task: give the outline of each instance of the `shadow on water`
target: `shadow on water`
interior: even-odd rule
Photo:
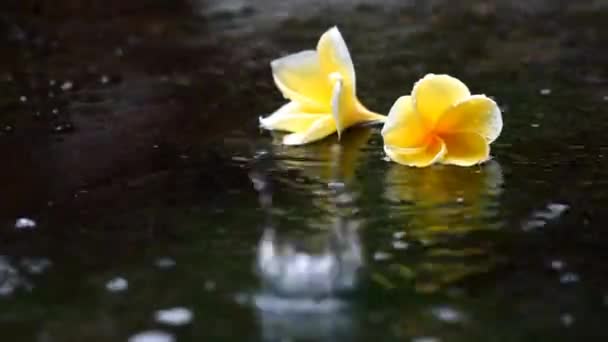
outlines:
[[[144,331],[167,341],[232,340],[275,341],[287,338],[297,341],[543,341],[602,340],[608,336],[603,323],[608,314],[607,245],[603,204],[607,201],[605,111],[608,97],[604,22],[608,8],[603,1],[464,1],[454,4],[443,1],[190,1],[59,1],[6,1],[0,7],[0,153],[6,161],[0,167],[0,324],[5,338],[17,341],[126,341]],[[369,107],[385,113],[396,97],[409,92],[411,84],[427,72],[447,72],[464,80],[474,92],[494,96],[504,111],[505,132],[493,147],[494,160],[479,167],[410,169],[384,161],[378,127],[360,127],[347,131],[340,142],[334,137],[306,147],[281,147],[279,136],[258,130],[257,119],[283,103],[271,79],[268,64],[271,59],[314,45],[319,33],[338,23],[348,43],[357,69],[358,94]],[[256,305],[253,299],[264,287],[255,268],[259,241],[267,229],[315,254],[336,226],[355,227],[363,264],[355,290],[342,300],[346,310],[280,313]],[[327,259],[293,258],[314,266]]]

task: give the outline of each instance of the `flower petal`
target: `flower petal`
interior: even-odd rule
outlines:
[[[423,146],[428,139],[429,135],[429,130],[420,114],[415,110],[411,96],[402,96],[394,103],[389,113],[381,133],[383,137],[385,145],[389,145],[402,148],[410,148]]]
[[[272,114],[265,118],[260,117],[259,120],[261,127],[271,130],[279,130],[293,132],[303,131],[307,129],[319,118],[326,115],[325,113],[309,113],[304,111],[305,109],[299,104],[293,101],[284,105]]]
[[[445,164],[451,164],[461,166],[469,166],[481,163],[489,159],[489,145],[485,139],[481,135],[474,133],[456,133],[452,134],[445,134],[441,135],[446,147],[447,152],[442,161]]]
[[[355,88],[355,73],[353,63],[349,51],[341,34],[337,27],[333,27],[323,34],[318,42],[317,49],[319,56],[320,65],[323,71],[328,75],[334,72],[340,73],[344,79],[344,86],[354,92]]]
[[[295,114],[290,114],[274,115],[267,118],[261,118],[260,122],[264,128],[271,130],[277,130],[291,132],[301,132],[305,131],[313,125],[315,121],[327,115],[323,114],[293,113]]]
[[[340,139],[342,131],[344,128],[344,121],[343,123],[344,116],[342,112],[341,114],[341,109],[345,108],[343,101],[342,94],[342,90],[343,82],[342,78],[340,78],[335,80],[335,81],[332,93],[332,102],[331,100],[332,108],[332,115],[334,119],[339,139]]]
[[[384,147],[385,152],[390,159],[400,164],[416,167],[426,167],[441,160],[446,152],[446,147],[443,141],[437,137],[432,137],[427,145],[416,148],[402,148],[386,145]]]
[[[491,99],[483,95],[474,95],[466,99],[449,108],[439,120],[436,127],[437,131],[441,133],[469,132],[476,133],[485,138],[488,143],[493,142],[500,135],[503,125],[501,112],[497,104]]]
[[[331,98],[331,85],[326,73],[322,71],[319,62],[319,57],[316,51],[307,50],[278,59],[271,62],[271,66],[275,83],[282,93],[284,97],[319,110],[329,110],[329,102]]]
[[[307,130],[303,132],[293,133],[288,135],[283,138],[283,144],[288,145],[301,145],[319,140],[324,138],[336,132],[337,128],[334,120],[331,115],[323,115],[315,121],[312,124]]]
[[[459,80],[448,75],[442,75],[428,74],[416,83],[413,88],[412,94],[415,108],[430,124],[435,124],[445,111],[452,106],[460,101],[469,97],[470,92],[466,85]]]

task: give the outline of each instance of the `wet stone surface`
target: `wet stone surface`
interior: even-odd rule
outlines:
[[[0,4],[0,154],[5,160],[0,166],[0,325],[5,339],[13,341],[500,341],[600,341],[608,338],[604,323],[608,315],[608,237],[604,205],[608,199],[608,150],[606,108],[608,93],[607,6],[604,1],[447,1],[270,1],[157,1],[24,1],[8,0]],[[385,114],[396,97],[410,92],[412,83],[428,72],[453,74],[468,84],[472,91],[494,97],[503,110],[504,132],[493,146],[493,161],[474,168],[440,167],[408,169],[385,161],[378,127],[361,127],[307,147],[281,147],[279,135],[259,130],[257,120],[284,102],[271,81],[270,60],[314,45],[322,31],[338,24],[349,46],[356,67],[359,98],[372,109]],[[283,293],[273,292],[274,280],[260,275],[258,246],[269,229],[283,242],[281,253],[267,254],[276,265],[294,265],[296,279],[279,274]],[[326,286],[312,296],[287,296],[293,279]],[[343,224],[356,230],[346,251],[326,242]],[[348,294],[332,291],[347,282]],[[343,257],[361,256],[352,263]]]

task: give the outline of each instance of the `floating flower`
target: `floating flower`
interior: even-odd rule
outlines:
[[[283,138],[283,144],[290,145],[301,145],[319,140],[337,132],[339,137],[343,130],[355,124],[372,121],[384,121],[386,117],[370,111],[361,104],[356,96],[355,75],[354,67],[347,47],[338,29],[335,26],[322,35],[318,43],[316,51],[308,50],[297,53],[272,61],[271,66],[275,83],[285,98],[291,100],[267,118],[260,118],[260,125],[266,129],[292,132]]]
[[[447,75],[428,74],[414,85],[411,96],[404,96],[398,99],[391,109],[382,131],[385,146],[384,150],[390,159],[404,165],[419,167],[425,167],[437,162],[462,166],[470,166],[489,160],[490,145],[500,134],[503,124],[500,109],[494,101],[483,95],[471,95],[467,86],[457,79]]]

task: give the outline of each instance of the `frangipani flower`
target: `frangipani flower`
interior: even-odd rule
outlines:
[[[343,130],[355,124],[371,121],[385,121],[386,117],[370,111],[361,104],[356,96],[355,75],[354,67],[347,47],[338,29],[333,27],[321,36],[316,50],[308,50],[297,53],[272,61],[271,66],[275,83],[284,97],[291,100],[267,118],[260,118],[260,125],[266,129],[292,132],[283,138],[283,144],[290,145],[300,145],[319,140],[337,132],[339,137]]]
[[[398,99],[391,109],[382,131],[385,146],[384,150],[390,159],[404,165],[419,167],[425,167],[437,162],[462,166],[469,166],[489,160],[490,145],[500,134],[503,124],[500,109],[494,101],[484,95],[471,95],[467,86],[457,79],[447,75],[428,74],[414,85],[411,96],[404,96]]]

